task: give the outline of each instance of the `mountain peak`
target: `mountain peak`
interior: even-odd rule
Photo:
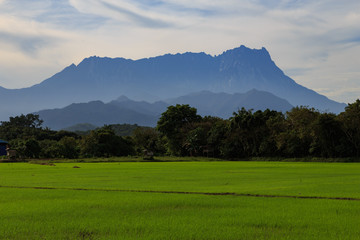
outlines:
[[[71,70],[76,68],[76,66],[73,62],[72,64],[65,68],[64,70]]]
[[[117,102],[125,102],[131,100],[129,98],[124,95],[122,95],[115,100]]]
[[[231,57],[229,56],[231,56],[235,58],[246,59],[250,58],[251,59],[255,59],[257,60],[262,59],[267,60],[271,60],[271,57],[269,53],[265,47],[263,47],[260,49],[252,49],[247,47],[243,45],[240,45],[242,46],[229,50],[225,51],[221,56]]]
[[[82,60],[78,65],[78,67],[91,66],[98,64],[105,65],[110,65],[115,63],[113,62],[120,62],[133,61],[128,59],[122,58],[117,58],[103,57],[95,56],[91,56]]]

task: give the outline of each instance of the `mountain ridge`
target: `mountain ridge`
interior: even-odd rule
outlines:
[[[82,103],[72,104],[63,108],[42,110],[34,113],[39,115],[44,122],[44,126],[57,130],[62,129],[78,124],[86,123],[98,126],[106,124],[135,124],[154,127],[162,113],[166,110],[168,106],[178,104],[187,104],[198,109],[198,114],[204,116],[208,115],[220,117],[226,119],[232,116],[232,113],[243,107],[248,109],[261,110],[270,109],[284,112],[289,110],[293,107],[286,100],[281,99],[270,93],[256,90],[252,90],[245,93],[228,94],[226,93],[213,93],[208,91],[204,91],[193,93],[177,98],[151,103],[143,101],[135,101],[123,96],[107,103],[100,101],[93,101],[86,103]]]
[[[220,92],[231,93],[244,92],[254,89],[270,92],[275,95],[288,101],[294,106],[301,105],[313,107],[323,111],[340,112],[344,110],[345,104],[335,102],[326,97],[298,84],[292,79],[284,74],[282,70],[276,66],[269,53],[265,48],[257,49],[250,49],[242,45],[240,47],[225,51],[221,54],[214,56],[204,53],[194,53],[188,52],[180,54],[167,54],[160,56],[135,60],[122,58],[94,57],[85,58],[78,65],[72,64],[42,82],[31,87],[20,89],[10,89],[0,88],[0,119],[5,120],[8,116],[37,111],[43,109],[64,107],[72,103],[78,103],[98,100],[109,102],[121,95],[126,95],[132,99],[153,102],[162,99],[181,96],[194,92],[205,90],[213,92]]]

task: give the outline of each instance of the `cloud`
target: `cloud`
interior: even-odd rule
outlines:
[[[87,1],[83,0],[70,0],[70,4],[79,11],[85,14],[91,14],[109,18],[111,20],[110,24],[119,24],[123,26],[126,24],[130,24],[134,26],[142,27],[151,29],[164,28],[173,28],[184,27],[196,23],[199,19],[203,19],[218,14],[221,10],[205,6],[201,7],[183,4],[183,2],[179,3],[178,1],[151,1],[137,0],[133,1],[125,0],[118,1],[110,0],[91,0]]]
[[[359,29],[353,28],[355,29],[348,29],[344,30],[344,29],[336,31],[337,36],[336,43],[340,45],[345,44],[360,44],[360,26]]]
[[[8,0],[3,2],[0,12],[1,13],[14,16],[19,16],[22,20],[34,21],[47,24],[56,26],[57,28],[70,29],[93,29],[98,27],[102,25],[106,22],[107,18],[89,14],[81,13],[75,8],[71,6],[68,0],[35,0],[31,1],[23,0],[12,1]]]
[[[174,25],[161,20],[149,17],[139,14],[137,12],[124,8],[121,7],[111,3],[103,1],[101,1],[101,4],[107,8],[120,14],[126,16],[126,18],[130,19],[134,24],[138,24],[138,25],[150,28],[164,28],[171,27]]]
[[[343,88],[338,89],[330,88],[332,89],[326,88],[328,89],[324,89],[318,88],[320,89],[313,89],[316,91],[327,96],[332,99],[339,99],[338,101],[346,103],[351,103],[355,102],[355,100],[360,98],[360,96],[359,98],[360,87],[355,87],[349,88],[345,87]]]
[[[293,68],[289,69],[284,69],[285,74],[293,77],[300,76],[302,76],[306,74],[313,69],[311,68]]]
[[[134,0],[136,1],[132,1],[132,4],[143,10],[150,11],[167,12],[170,14],[174,12],[186,14],[202,15],[207,16],[211,15],[215,12],[213,10],[207,9],[203,7],[189,7],[189,5],[187,5],[181,4],[184,2],[175,1],[171,1],[151,0]],[[172,12],[170,13],[168,12],[170,11]]]
[[[54,44],[54,39],[50,37],[46,36],[34,36],[22,34],[18,34],[6,32],[1,32],[0,30],[0,41],[14,46],[14,47],[18,48],[24,53],[31,56],[36,56],[39,50],[49,46],[49,45]]]
[[[42,14],[38,15],[35,19],[41,22],[45,22],[53,24],[57,26],[61,26],[63,28],[69,28],[79,30],[89,30],[98,28],[106,23],[108,19],[106,16],[100,16],[91,14],[81,13],[77,9],[70,5],[68,1],[61,1],[57,0],[57,1],[53,0],[49,8]]]

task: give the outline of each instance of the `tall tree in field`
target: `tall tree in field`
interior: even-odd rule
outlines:
[[[191,129],[191,124],[201,121],[201,116],[197,115],[197,109],[193,108],[188,105],[181,105],[177,104],[176,106],[169,106],[165,112],[163,112],[157,124],[157,130],[161,133],[167,138],[168,142],[169,152],[175,155],[183,155],[187,152],[183,144],[187,133],[186,129]]]

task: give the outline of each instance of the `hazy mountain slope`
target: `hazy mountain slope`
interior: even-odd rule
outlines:
[[[204,116],[204,115],[219,116],[217,117],[227,118],[231,117],[233,112],[243,107],[247,109],[262,110],[268,109],[285,112],[289,110],[293,107],[289,102],[274,95],[268,92],[260,91],[254,89],[244,93],[237,93],[233,94],[221,93],[213,93],[208,91],[204,91],[196,93],[189,94],[175,99],[167,100],[168,104],[187,104],[198,109],[198,113]]]
[[[204,91],[191,94],[163,102],[150,103],[143,101],[133,101],[124,96],[117,99],[106,104],[100,101],[94,101],[87,103],[73,104],[61,109],[45,110],[34,113],[40,115],[40,118],[44,120],[44,125],[53,129],[61,129],[81,123],[89,123],[93,125],[100,126],[107,124],[116,124],[121,123],[136,124],[144,126],[155,126],[158,119],[163,111],[164,113],[169,105],[182,104],[187,104],[198,109],[198,113],[203,116],[208,115],[226,118],[231,117],[233,112],[244,107],[248,109],[261,110],[268,108],[272,110],[285,111],[289,110],[293,107],[285,100],[281,99],[270,93],[256,90],[252,90],[246,93],[240,94],[212,93],[208,91]]]
[[[267,91],[287,100],[291,105],[307,105],[323,110],[329,110],[335,112],[343,111],[345,104],[338,103],[300,85],[286,75],[275,65],[266,49],[251,49],[241,46],[241,47],[229,50],[218,56],[212,56],[202,53],[169,54],[157,57],[137,60],[131,60],[120,58],[104,58],[94,57],[86,58],[77,66],[73,64],[41,83],[28,88],[13,90],[0,88],[0,119],[5,120],[11,114],[27,113],[47,108],[63,107],[72,103],[99,100],[107,102],[112,100],[121,95],[125,95],[136,100],[152,101],[180,96],[194,92],[205,90],[216,92],[224,92],[231,93],[244,92],[254,89]]]
[[[158,101],[153,103],[151,103],[144,101],[137,101],[131,100],[125,96],[121,96],[115,100],[110,102],[109,105],[117,106],[118,107],[130,109],[144,114],[157,116],[158,115],[165,111],[169,105],[168,103],[162,101]]]
[[[81,123],[88,123],[97,126],[102,126],[105,124],[112,124],[129,123],[147,126],[155,126],[157,121],[157,117],[145,114],[125,108],[114,106],[110,104],[105,104],[100,101],[95,101],[87,103],[72,104],[62,109],[44,110],[34,113],[40,115],[40,118],[44,120],[44,124],[43,125],[55,130],[61,129]]]

